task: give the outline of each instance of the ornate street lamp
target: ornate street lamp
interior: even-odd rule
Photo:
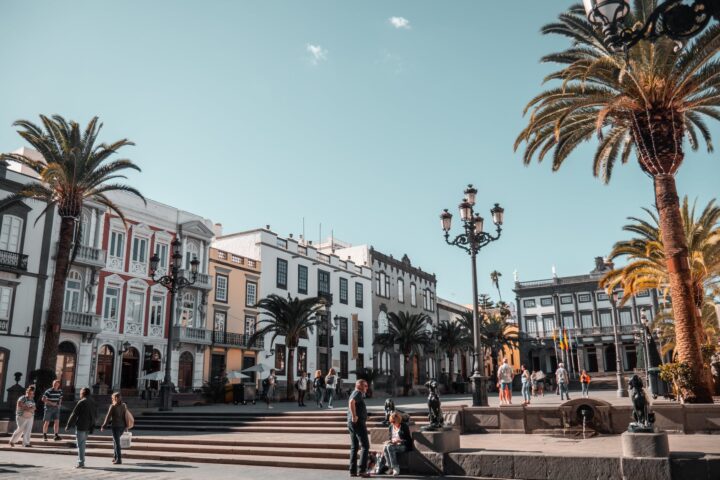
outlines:
[[[623,365],[621,353],[621,343],[618,328],[618,319],[617,302],[619,294],[618,290],[612,290],[608,289],[607,294],[610,300],[612,308],[612,322],[616,360],[617,397],[628,397],[628,392],[623,380]]]
[[[480,350],[482,345],[480,336],[476,257],[477,253],[488,244],[500,238],[504,216],[504,210],[497,203],[490,211],[496,230],[496,235],[494,236],[484,231],[484,219],[473,210],[476,200],[477,190],[471,183],[464,191],[465,197],[458,207],[464,231],[451,241],[449,232],[452,224],[452,216],[446,208],[440,215],[442,229],[447,243],[465,250],[471,256],[472,276],[473,309],[474,347],[473,357],[474,361],[474,371],[472,377],[474,383],[473,406],[488,406],[486,383],[487,379],[482,372]]]
[[[164,275],[156,278],[157,270],[159,266],[160,258],[156,252],[150,259],[150,275],[151,279],[165,287],[170,293],[170,299],[169,326],[167,334],[167,341],[164,382],[161,386],[161,402],[160,411],[171,411],[172,407],[171,394],[172,396],[171,377],[172,337],[173,329],[173,313],[175,310],[175,295],[181,291],[185,287],[192,285],[196,282],[198,273],[199,261],[195,255],[190,263],[191,269],[190,271],[191,279],[186,278],[179,273],[182,265],[181,241],[177,238],[171,242],[172,256],[172,263],[169,275]]]
[[[583,0],[587,17],[590,23],[602,29],[605,43],[609,49],[615,52],[626,52],[641,40],[655,41],[660,38],[666,37],[677,42],[679,48],[690,38],[702,31],[709,23],[712,18],[720,21],[720,0],[695,0],[691,3],[683,0],[666,0],[659,4],[648,16],[644,23],[639,22],[629,26],[630,0]]]

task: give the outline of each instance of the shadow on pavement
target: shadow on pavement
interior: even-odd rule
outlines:
[[[166,468],[198,468],[197,466],[184,464],[176,464],[156,463],[136,463],[133,465],[145,467]]]
[[[173,470],[157,468],[144,468],[122,467],[85,467],[84,470],[89,470],[104,471],[116,473],[174,473]]]
[[[16,469],[35,468],[35,465],[15,464],[10,464],[0,463],[0,474],[13,473],[19,473]]]

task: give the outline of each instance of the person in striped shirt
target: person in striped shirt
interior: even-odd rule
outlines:
[[[47,434],[50,422],[54,422],[54,440],[58,441],[62,439],[59,435],[60,427],[60,405],[61,407],[63,393],[60,387],[62,383],[57,379],[52,382],[52,387],[48,389],[43,393],[42,400],[45,405],[43,429],[43,435],[44,441],[47,441]]]

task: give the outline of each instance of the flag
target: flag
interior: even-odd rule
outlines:
[[[568,335],[567,329],[564,329],[564,339],[565,349],[569,349],[570,345],[569,346]]]

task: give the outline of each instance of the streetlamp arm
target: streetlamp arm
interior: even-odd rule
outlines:
[[[163,286],[169,291],[174,294],[175,294],[180,290],[186,287],[191,286],[196,283],[196,279],[190,280],[182,276],[178,277],[166,275],[156,278],[154,274],[151,277],[152,280],[159,284]]]
[[[464,250],[469,254],[476,253],[490,243],[499,239],[503,230],[500,225],[496,225],[496,236],[486,232],[475,233],[470,229],[466,229],[466,232],[458,235],[452,240],[450,240],[450,236],[448,232],[445,232],[445,239],[447,244],[458,247]]]

